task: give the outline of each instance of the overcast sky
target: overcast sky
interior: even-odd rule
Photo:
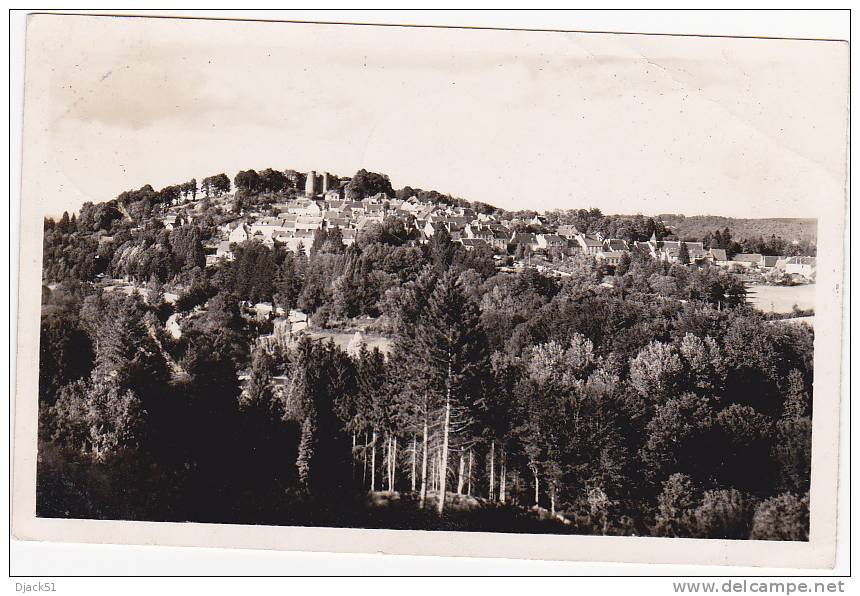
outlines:
[[[84,200],[108,200],[124,190],[151,183],[155,188],[224,171],[232,177],[240,168],[317,169],[348,176],[361,168],[388,174],[395,189],[408,184],[514,209],[598,207],[607,213],[702,213],[749,217],[815,217],[818,204],[843,201],[846,173],[848,50],[844,43],[740,39],[231,22],[129,18],[37,16],[29,20],[24,150],[39,154],[39,197],[48,212],[79,207]]]

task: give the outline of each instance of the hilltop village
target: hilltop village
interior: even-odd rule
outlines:
[[[65,214],[52,230],[75,230],[78,237],[96,241],[85,273],[107,291],[135,292],[156,286],[166,302],[173,305],[183,296],[193,303],[204,295],[198,289],[233,266],[244,270],[240,275],[257,279],[238,292],[244,312],[261,320],[274,320],[273,333],[262,335],[258,341],[271,347],[273,339],[291,340],[315,327],[319,337],[331,337],[354,353],[361,345],[374,341],[367,331],[381,331],[377,346],[390,350],[386,324],[371,324],[385,309],[384,293],[397,280],[387,279],[366,292],[373,295],[363,307],[317,308],[335,300],[332,278],[317,287],[304,278],[302,292],[279,291],[284,265],[257,267],[253,246],[307,258],[314,253],[348,253],[353,244],[427,247],[434,242],[457,247],[472,260],[471,269],[503,274],[531,270],[559,280],[587,272],[596,287],[614,288],[635,259],[653,262],[665,279],[672,267],[695,271],[704,268],[723,272],[729,282],[717,294],[716,305],[744,299],[743,284],[795,285],[815,282],[814,247],[778,238],[736,241],[728,227],[696,240],[680,239],[657,218],[637,216],[605,216],[597,209],[539,212],[527,210],[509,212],[486,204],[407,187],[395,191],[386,176],[361,170],[351,177],[339,177],[327,172],[264,169],[240,171],[231,181],[224,173],[154,191],[150,186],[120,194],[113,202],[84,205],[79,218]],[[56,269],[81,268],[69,263],[69,251],[64,250],[57,261],[45,260],[46,274],[64,276]],[[186,314],[178,311],[165,322],[172,338],[180,339]],[[683,299],[689,293],[657,279],[650,282],[659,293]],[[251,265],[235,263],[238,254],[250,255]],[[193,273],[193,263],[209,271],[205,277]],[[415,259],[415,254],[400,252],[397,259]],[[337,267],[329,273],[335,278],[341,273]],[[744,252],[756,248],[769,253]],[[323,331],[340,327],[341,333]],[[315,291],[328,297],[312,296]]]
[[[563,271],[550,265],[574,254],[592,255],[598,263],[613,267],[621,265],[634,249],[662,262],[697,265],[710,264],[740,273],[753,271],[780,277],[787,274],[796,282],[814,281],[816,268],[816,257],[797,255],[769,255],[739,252],[732,254],[725,248],[706,246],[703,241],[685,241],[665,238],[672,231],[664,229],[659,240],[656,229],[648,240],[633,240],[605,236],[601,231],[587,232],[537,213],[529,217],[499,211],[412,197],[400,198],[381,192],[365,198],[350,199],[346,190],[350,179],[312,171],[295,175],[295,183],[305,182],[299,192],[272,196],[260,206],[242,209],[220,225],[218,237],[205,244],[208,265],[220,259],[233,259],[233,245],[250,240],[258,241],[271,248],[276,243],[294,252],[309,248],[321,231],[336,232],[345,246],[353,245],[358,234],[375,224],[381,225],[388,217],[402,221],[409,242],[428,243],[440,225],[452,240],[467,249],[491,252],[500,266],[532,265],[551,274],[564,275]],[[159,220],[168,230],[195,216],[203,199],[180,198]],[[223,194],[215,199],[230,213],[234,196],[230,194]]]

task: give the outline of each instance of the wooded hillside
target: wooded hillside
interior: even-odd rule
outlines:
[[[731,230],[733,238],[738,241],[753,240],[761,237],[766,239],[774,235],[782,238],[789,242],[795,241],[800,242],[805,241],[815,243],[817,236],[817,220],[806,218],[764,218],[760,219],[742,218],[734,218],[708,215],[698,216],[687,216],[675,214],[661,214],[657,216],[679,239],[688,240],[700,240],[708,233],[727,228]]]

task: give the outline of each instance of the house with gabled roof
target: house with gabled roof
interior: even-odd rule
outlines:
[[[295,230],[316,230],[323,227],[323,218],[319,216],[299,216],[295,222]]]
[[[534,233],[513,233],[508,244],[516,246],[525,246],[532,250],[537,250],[539,246],[537,239]]]
[[[605,264],[614,266],[618,265],[625,254],[628,254],[628,251],[602,250],[595,255],[597,259]]]
[[[474,239],[479,239],[489,243],[493,240],[493,231],[487,227],[480,226],[470,223],[465,225],[464,231],[467,238]]]
[[[595,255],[601,252],[603,245],[602,238],[595,236],[590,236],[583,234],[578,234],[575,238],[581,250],[586,254]]]
[[[272,238],[274,242],[282,244],[286,244],[288,240],[294,236],[294,231],[277,231],[273,234]]]
[[[725,249],[720,249],[712,248],[708,250],[715,265],[724,266],[729,265],[730,263]]]
[[[776,267],[778,262],[783,258],[778,256],[763,255],[763,261],[760,267],[767,269],[772,269]]]
[[[381,204],[386,201],[390,199],[385,193],[380,192],[370,197],[366,197],[361,201],[366,204]]]
[[[366,203],[366,213],[369,215],[384,215],[384,208],[383,204],[379,203]]]
[[[343,199],[343,187],[338,187],[327,190],[324,194],[324,199],[328,202],[339,201]]]
[[[629,247],[626,241],[622,239],[609,238],[603,240],[603,250],[612,252],[623,251],[629,251]]]
[[[448,232],[451,239],[451,241],[459,241],[464,238],[466,238],[463,228],[452,226]]]
[[[366,215],[353,220],[355,229],[362,229],[372,224],[379,224],[383,223],[384,219],[383,215]]]
[[[512,236],[512,232],[508,229],[502,226],[491,228],[492,234],[492,238],[489,242],[494,249],[499,252],[506,252],[510,240]]]
[[[253,222],[250,226],[250,233],[252,237],[257,234],[261,234],[266,238],[271,238],[275,231],[283,230],[284,220],[274,217],[265,217]]]
[[[353,217],[366,212],[366,208],[365,204],[360,201],[347,201],[342,210],[347,213],[351,213]]]
[[[757,253],[737,253],[731,260],[732,264],[739,265],[748,268],[753,266],[758,267],[762,266],[764,260],[764,255]]]
[[[345,246],[350,246],[355,242],[356,238],[356,230],[348,228],[342,228],[341,231],[342,241]]]
[[[288,212],[297,215],[308,215],[319,214],[322,210],[314,200],[307,198],[303,198],[299,199],[294,199],[288,203]]]
[[[299,230],[290,232],[280,232],[276,234],[273,240],[283,245],[288,249],[294,252],[298,251],[299,245],[303,246],[306,251],[310,249],[312,243],[314,238],[314,231]]]
[[[676,263],[680,261],[682,244],[686,247],[690,263],[702,262],[710,259],[710,253],[704,249],[701,242],[658,241],[658,253],[661,258],[672,263]]]
[[[469,251],[481,248],[485,248],[489,250],[490,248],[489,244],[483,240],[474,238],[462,238],[458,241],[460,241],[466,250]]]
[[[535,238],[539,248],[546,250],[555,249],[563,249],[567,247],[567,240],[564,238],[556,234],[537,234]]]
[[[575,238],[580,233],[575,225],[561,225],[557,227],[556,233],[560,236],[567,238]]]
[[[330,228],[338,227],[344,229],[349,228],[350,224],[350,219],[343,217],[345,218],[330,219],[325,222],[327,227]]]
[[[249,227],[243,222],[239,222],[230,232],[228,238],[231,243],[240,243],[246,241],[251,235]]]
[[[809,279],[815,279],[817,268],[817,261],[816,257],[793,256],[785,260],[785,273],[795,275],[800,275]]]
[[[415,218],[412,212],[401,208],[399,208],[394,211],[394,215],[408,224],[408,223],[412,222]]]
[[[633,246],[634,250],[639,251],[649,256],[654,259],[659,258],[657,252],[657,245],[656,241],[635,241]]]
[[[417,218],[422,219],[428,219],[432,215],[433,215],[436,209],[435,205],[426,205],[418,211]]]
[[[233,254],[230,241],[221,241],[218,245],[217,249],[215,254],[216,258],[220,259],[233,260]]]
[[[470,221],[468,218],[460,216],[448,216],[438,221],[440,221],[450,233],[453,229],[463,230]]]
[[[428,241],[434,235],[435,231],[435,226],[430,222],[428,221],[420,228],[424,241]]]

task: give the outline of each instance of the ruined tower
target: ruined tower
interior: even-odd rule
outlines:
[[[309,171],[306,178],[305,191],[306,196],[311,197],[317,196],[318,188],[317,183],[318,179],[315,171]]]

